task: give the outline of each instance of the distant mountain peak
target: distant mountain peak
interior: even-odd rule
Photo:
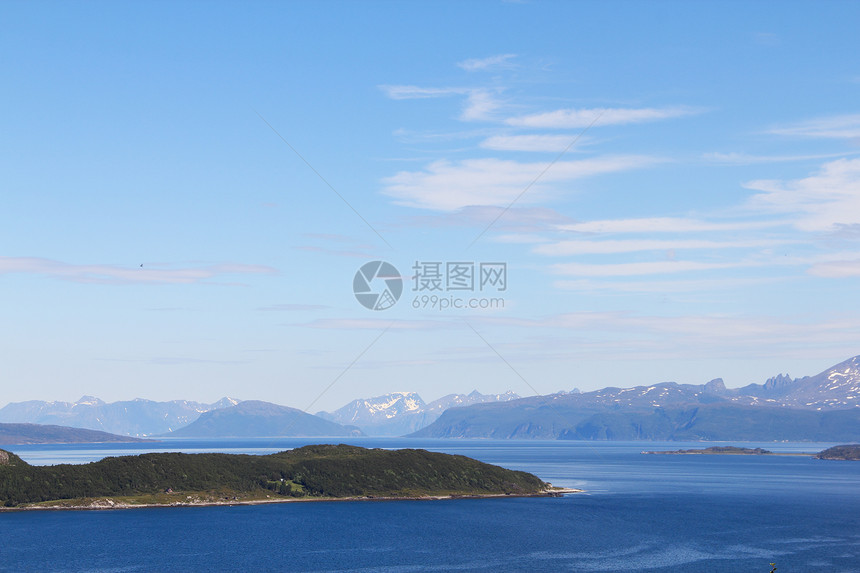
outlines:
[[[724,382],[722,378],[717,378],[710,381],[704,385],[704,391],[709,393],[716,394],[724,394],[727,390]]]
[[[234,398],[225,396],[216,402],[210,405],[213,409],[217,409],[235,406],[243,401]]]
[[[212,410],[204,413],[192,423],[173,432],[175,436],[212,437],[327,436],[351,436],[362,435],[358,428],[341,425],[307,413],[298,409],[258,400],[248,400],[231,407]]]
[[[402,435],[416,430],[432,422],[448,408],[464,406],[481,403],[511,401],[520,397],[511,391],[495,395],[483,395],[476,389],[468,394],[450,394],[427,404],[416,392],[393,392],[371,398],[356,399],[333,412],[318,412],[317,415],[327,420],[342,424],[359,426],[366,432],[373,435]]]
[[[764,388],[768,390],[776,390],[784,388],[794,383],[794,379],[793,379],[787,374],[778,374],[777,376],[769,378],[765,383]]]

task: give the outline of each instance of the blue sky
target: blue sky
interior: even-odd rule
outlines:
[[[268,400],[313,411],[392,391],[415,390],[428,400],[453,392],[513,390],[521,395],[664,382],[702,383],[719,376],[736,387],[786,371],[795,376],[813,374],[860,351],[860,44],[857,3],[575,2],[473,2],[76,3],[8,2],[2,5],[0,121],[0,260],[2,403],[30,399],[72,400],[89,393],[109,401],[134,398],[215,400],[224,395]],[[505,262],[504,309],[414,309],[426,292],[412,291],[415,262]],[[404,294],[394,307],[376,312],[359,305],[351,290],[357,268],[372,260],[388,260],[404,275]]]

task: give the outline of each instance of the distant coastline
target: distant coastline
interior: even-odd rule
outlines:
[[[644,451],[640,453],[651,455],[746,455],[779,456],[801,456],[824,460],[837,460],[860,461],[860,444],[846,444],[832,447],[817,453],[785,452],[777,453],[760,448],[750,448],[731,446],[716,446],[700,449],[691,449]]]
[[[776,455],[772,452],[761,448],[748,448],[732,446],[713,446],[708,448],[698,449],[682,449],[670,451],[643,451],[642,454],[686,455]],[[787,454],[790,455],[805,455],[803,454]]]

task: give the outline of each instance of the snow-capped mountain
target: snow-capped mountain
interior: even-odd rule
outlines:
[[[729,397],[732,401],[754,405],[777,405],[795,408],[821,410],[826,409],[843,409],[860,407],[860,356],[855,356],[814,376],[792,379],[786,374],[771,378],[762,385],[754,384],[733,391],[737,395]]]
[[[345,425],[354,425],[360,427],[367,435],[401,435],[416,431],[433,422],[447,409],[483,403],[503,402],[518,399],[518,395],[510,391],[502,394],[486,395],[474,391],[469,394],[449,394],[428,404],[415,392],[395,392],[372,398],[355,400],[333,412],[317,412],[319,417]]]
[[[368,425],[377,425],[406,414],[415,413],[425,408],[426,404],[418,394],[413,392],[393,392],[385,395],[366,399],[356,399],[330,414],[323,412],[316,414],[325,418],[339,423],[356,425],[360,427]]]
[[[783,373],[764,382],[730,390],[719,378],[702,385],[680,384],[669,382],[626,388],[610,387],[578,394],[564,393],[526,398],[503,404],[487,404],[449,410],[431,425],[413,434],[417,437],[555,438],[570,439],[641,439],[786,440],[852,441],[860,439],[860,356],[846,360],[816,375],[795,379]]]
[[[30,401],[11,403],[0,409],[0,423],[27,423],[56,425],[96,430],[122,435],[139,437],[166,433],[194,422],[202,413],[236,405],[241,401],[226,397],[213,404],[207,404],[182,400],[163,402],[140,399],[107,403],[95,397],[85,395],[75,402],[47,401]]]

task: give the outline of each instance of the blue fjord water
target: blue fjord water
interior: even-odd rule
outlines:
[[[557,485],[588,490],[560,498],[515,498],[476,500],[287,503],[256,506],[170,508],[100,511],[57,511],[0,513],[0,571],[89,571],[108,572],[165,571],[530,571],[769,572],[769,562],[777,562],[779,573],[817,571],[860,572],[860,463],[819,461],[804,457],[733,456],[642,456],[641,450],[703,447],[708,444],[527,441],[362,439],[348,441],[366,447],[415,447],[466,455],[510,468],[528,470]],[[31,464],[82,463],[113,455],[159,451],[267,453],[321,440],[261,439],[253,440],[168,440],[159,444],[9,446]],[[830,444],[756,444],[774,451],[819,451]]]

